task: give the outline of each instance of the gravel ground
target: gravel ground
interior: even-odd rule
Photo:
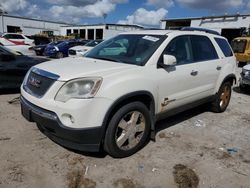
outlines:
[[[141,151],[130,157],[123,159],[114,159],[102,153],[97,154],[83,153],[79,153],[68,150],[56,144],[42,134],[37,128],[34,123],[29,123],[21,116],[20,109],[20,105],[18,101],[11,104],[7,102],[20,95],[14,91],[4,91],[0,96],[0,168],[0,188],[34,188],[55,188],[59,187],[78,188],[110,188],[114,187],[123,188],[155,188],[168,187],[193,188],[197,187],[208,188],[250,188],[250,125],[250,95],[241,93],[236,86],[232,95],[231,102],[226,112],[219,114],[212,113],[203,107],[196,108],[177,115],[157,123],[157,134],[155,142],[149,142]]]

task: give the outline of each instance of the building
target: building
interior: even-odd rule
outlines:
[[[37,34],[43,32],[45,32],[51,35],[60,35],[62,25],[63,26],[68,26],[72,24],[66,24],[68,23],[49,21],[45,20],[35,19],[17,16],[14,16],[6,14],[0,14],[0,32],[4,33],[5,32],[15,33],[18,32],[22,32],[26,35],[32,35]]]
[[[217,31],[223,36],[224,36],[230,41],[234,38],[241,36],[242,33],[245,29],[250,27],[250,14],[235,14],[235,15],[213,16],[202,17],[184,18],[169,19],[163,20],[161,22],[161,29],[179,29],[182,27],[198,27],[210,29]]]
[[[76,35],[81,38],[86,39],[94,40],[97,39],[104,39],[104,40],[112,37],[120,33],[129,31],[140,30],[144,29],[143,27],[136,25],[131,25],[113,24],[99,24],[95,25],[90,25],[70,26],[62,26],[61,29],[61,35],[65,35],[68,36],[74,34],[72,35]]]

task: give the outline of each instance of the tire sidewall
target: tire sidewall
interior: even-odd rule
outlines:
[[[221,86],[216,97],[216,104],[219,112],[224,112],[227,108],[230,102],[231,98],[232,90],[231,88],[232,86],[230,82],[224,82]],[[230,94],[228,104],[223,108],[221,108],[220,103],[220,98],[223,91],[226,86],[227,88],[227,85],[230,89]]]
[[[150,116],[150,112],[144,104],[140,102],[134,102],[127,104],[120,108],[114,115],[111,119],[107,128],[104,143],[104,149],[112,156],[117,158],[126,157],[127,157],[133,154],[142,148],[147,142],[147,141],[149,134],[151,125]],[[118,147],[115,140],[117,127],[120,121],[127,113],[131,112],[132,111],[138,111],[143,114],[143,115],[145,119],[145,129],[144,134],[141,139],[139,143],[133,148],[128,150],[123,150]]]

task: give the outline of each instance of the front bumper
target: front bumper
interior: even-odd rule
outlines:
[[[246,85],[250,86],[250,75],[243,75],[241,72],[240,84],[242,85]]]
[[[104,130],[102,126],[97,127],[85,128],[73,128],[65,127],[61,122],[58,117],[55,113],[41,108],[29,102],[21,96],[21,108],[22,114],[28,121],[37,123],[39,129],[47,136],[52,140],[57,143],[68,148],[75,149],[75,150],[84,151],[95,152],[99,151],[101,143]]]

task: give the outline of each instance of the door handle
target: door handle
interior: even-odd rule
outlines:
[[[223,68],[221,66],[217,66],[216,68],[217,70],[221,70]]]
[[[192,76],[196,76],[198,73],[198,71],[192,70],[192,72],[190,73]]]

